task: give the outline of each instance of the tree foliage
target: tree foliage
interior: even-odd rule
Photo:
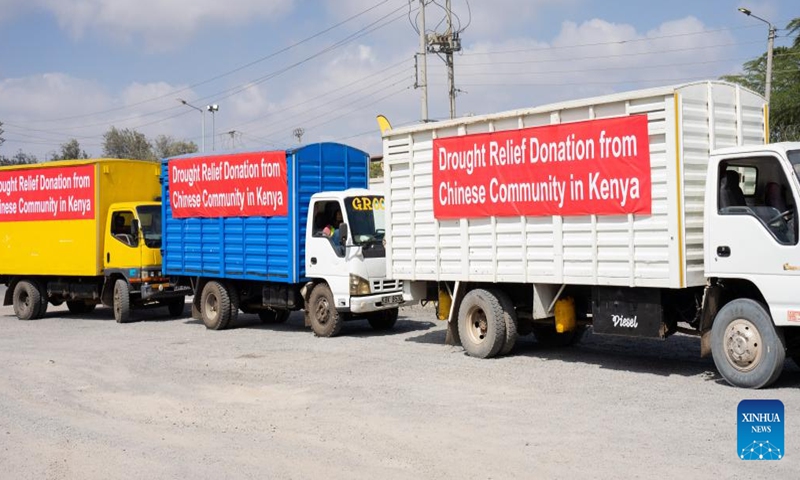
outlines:
[[[37,163],[38,161],[37,157],[31,154],[24,153],[21,149],[11,157],[0,156],[0,166],[17,165],[21,165]]]
[[[383,164],[382,160],[378,161],[370,161],[369,166],[369,178],[382,178],[384,175],[383,168]]]
[[[110,158],[118,158],[148,160],[152,161],[156,159],[152,146],[144,134],[130,129],[118,129],[112,126],[111,129],[104,134],[103,149],[103,156]]]
[[[793,141],[800,140],[800,35],[800,18],[795,18],[786,27],[790,34],[795,36],[792,47],[778,47],[773,49],[772,79],[770,105],[770,141]],[[723,80],[739,84],[754,91],[761,93],[765,93],[767,53],[743,64],[743,74],[723,76]]]
[[[86,151],[81,149],[80,145],[77,139],[72,139],[61,145],[60,152],[52,157],[52,160],[62,160],[85,159],[90,158]]]
[[[155,157],[159,159],[171,157],[186,154],[198,152],[198,146],[192,141],[175,140],[172,136],[160,135],[155,140],[153,146]]]

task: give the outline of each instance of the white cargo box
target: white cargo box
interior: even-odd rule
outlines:
[[[636,91],[481,116],[468,117],[389,130],[383,136],[387,225],[387,268],[389,278],[410,280],[537,283],[676,288],[703,285],[703,214],[708,158],[712,149],[766,143],[767,113],[763,97],[736,85],[712,81]],[[434,216],[434,168],[433,139],[524,129],[541,126],[646,114],[651,187],[649,213],[491,216],[476,218],[438,218]]]

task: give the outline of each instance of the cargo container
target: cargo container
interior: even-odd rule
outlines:
[[[161,274],[160,231],[161,206],[158,163],[111,159],[91,159],[66,161],[0,168],[0,279],[7,287],[4,304],[13,304],[16,315],[22,320],[44,317],[49,303],[57,306],[65,301],[71,313],[89,313],[100,303],[113,307],[116,321],[129,321],[131,308],[158,305],[167,306],[172,315],[178,316],[183,310],[187,290],[175,290]]]
[[[800,248],[797,243],[797,207],[800,196],[800,144],[765,144],[768,137],[767,106],[762,96],[730,83],[711,81],[636,91],[493,114],[383,130],[388,277],[403,282],[411,297],[438,301],[438,315],[449,322],[448,341],[461,344],[472,357],[491,357],[512,351],[518,334],[533,333],[541,343],[561,345],[574,341],[585,325],[592,325],[594,333],[663,339],[678,331],[700,336],[703,355],[711,353],[721,375],[731,384],[746,387],[765,387],[779,376],[786,356],[800,356]]]
[[[257,313],[265,323],[285,322],[291,310],[304,309],[306,322],[318,336],[336,336],[345,320],[365,318],[375,329],[389,329],[395,324],[399,305],[403,302],[402,283],[385,281],[383,197],[368,190],[368,154],[342,144],[320,143],[286,151],[250,152],[186,156],[167,159],[162,163],[164,234],[164,273],[194,288],[193,316],[202,319],[208,329],[226,329],[240,312]]]

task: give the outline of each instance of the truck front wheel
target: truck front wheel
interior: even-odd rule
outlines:
[[[459,334],[462,345],[469,355],[478,358],[491,358],[498,354],[506,342],[506,328],[505,313],[500,301],[492,291],[481,289],[474,289],[466,294],[459,309],[458,324]]]
[[[170,317],[175,318],[182,316],[185,306],[185,297],[178,297],[180,298],[171,299],[166,302],[166,306],[167,306]]]
[[[114,316],[117,323],[126,323],[130,321],[131,312],[130,299],[130,288],[128,282],[124,279],[119,279],[115,280],[113,295],[113,306]]]
[[[368,321],[372,328],[377,331],[387,331],[393,328],[397,321],[400,309],[394,308],[369,314]]]
[[[325,283],[316,285],[311,293],[309,298],[307,314],[314,334],[319,337],[332,337],[337,335],[341,330],[343,319],[335,307],[334,299],[329,287]]]
[[[762,388],[774,382],[781,375],[786,353],[785,342],[781,331],[775,328],[770,315],[762,303],[749,299],[736,299],[725,305],[716,316],[713,323],[711,343],[713,360],[721,376],[731,385],[747,388]]]
[[[231,317],[231,300],[227,290],[223,285],[215,281],[210,281],[203,287],[201,302],[201,316],[206,328],[213,330],[222,330],[228,327]]]
[[[41,293],[39,289],[34,283],[27,280],[22,280],[17,283],[14,289],[13,296],[13,306],[15,314],[20,320],[29,320],[39,318],[41,307]]]

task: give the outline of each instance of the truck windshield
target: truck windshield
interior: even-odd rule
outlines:
[[[385,219],[384,196],[366,195],[345,198],[345,206],[347,213],[350,233],[353,243],[357,245],[363,245],[375,242],[381,243],[385,234]]]
[[[788,158],[793,168],[795,174],[800,182],[800,150],[789,150],[788,153]]]
[[[161,220],[161,206],[152,205],[150,206],[143,206],[137,207],[137,214],[141,224],[141,228],[146,246],[150,248],[160,248],[162,243]]]

